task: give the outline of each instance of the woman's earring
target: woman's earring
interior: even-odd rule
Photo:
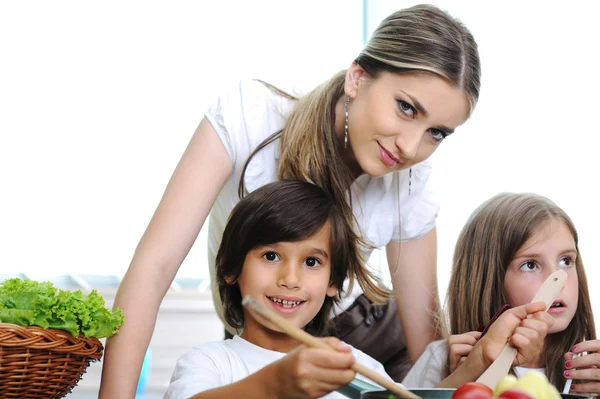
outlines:
[[[412,178],[412,168],[409,168],[409,187],[408,191],[409,195],[411,194]]]
[[[348,111],[348,107],[350,99],[348,95],[346,98],[345,105],[345,131],[344,144],[344,148],[347,148],[348,136],[348,119],[349,114]]]

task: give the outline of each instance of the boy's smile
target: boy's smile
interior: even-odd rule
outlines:
[[[267,296],[267,298],[271,300],[272,306],[276,308],[280,312],[288,313],[292,313],[298,310],[306,301],[306,300],[293,296],[292,297],[288,296]]]
[[[315,234],[302,240],[293,242],[280,242],[256,248],[247,253],[242,270],[237,282],[243,297],[250,296],[262,305],[274,310],[281,316],[303,330],[319,312],[327,296],[334,297],[338,290],[330,284],[331,268],[330,241],[330,226],[327,222]],[[276,351],[287,352],[299,344],[294,340],[283,336],[278,328],[264,320],[255,317],[252,313],[244,310],[245,325],[241,337],[257,345]]]

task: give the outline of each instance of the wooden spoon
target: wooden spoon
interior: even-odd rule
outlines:
[[[499,355],[483,374],[478,378],[476,382],[482,383],[488,386],[493,390],[501,378],[508,373],[517,354],[517,350],[511,345],[507,343]],[[567,273],[563,270],[558,270],[550,275],[544,282],[531,302],[531,303],[543,301],[546,305],[546,312],[563,289],[567,279]]]
[[[295,326],[274,312],[261,305],[252,298],[247,296],[242,300],[242,305],[251,311],[257,314],[278,327],[289,336],[301,342],[310,347],[321,348],[336,351],[336,349],[309,334],[303,330]],[[355,361],[352,369],[399,396],[414,399],[420,399],[420,397],[405,389],[366,366]]]

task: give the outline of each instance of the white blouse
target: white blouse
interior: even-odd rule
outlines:
[[[252,152],[265,138],[282,129],[296,102],[282,96],[255,80],[238,81],[230,90],[224,91],[207,110],[205,116],[219,136],[230,158],[233,168],[232,174],[220,192],[212,208],[209,219],[208,257],[214,303],[222,320],[222,307],[215,279],[215,258],[229,214],[238,201],[238,186],[244,165]],[[411,193],[408,195],[409,171],[405,170],[388,174],[380,178],[374,178],[367,175],[360,176],[351,187],[354,214],[358,223],[357,232],[375,247],[383,247],[393,241],[402,241],[420,238],[434,229],[439,208],[430,186],[431,162],[427,160],[412,167]],[[279,140],[258,151],[249,164],[245,176],[245,187],[250,192],[264,185],[277,180],[277,166],[280,155]],[[337,311],[348,308],[362,292],[356,283],[353,291],[346,296]],[[292,95],[301,96],[297,90],[279,87]],[[368,259],[371,251],[366,251],[362,254]]]

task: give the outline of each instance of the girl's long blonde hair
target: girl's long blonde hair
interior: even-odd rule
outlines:
[[[364,49],[355,60],[371,77],[376,78],[384,71],[405,74],[424,72],[435,74],[455,86],[464,90],[473,109],[479,96],[480,78],[480,62],[476,42],[464,25],[439,8],[428,5],[419,5],[393,13],[381,22]],[[354,178],[343,157],[343,144],[335,133],[336,105],[343,95],[346,71],[341,71],[299,100],[282,131],[275,132],[256,148],[246,163],[246,167],[254,155],[268,144],[280,139],[281,156],[278,168],[278,178],[283,179],[296,179],[311,182],[318,185],[330,193],[342,209],[349,221],[353,221],[352,205],[349,190]],[[376,302],[381,302],[389,295],[388,291],[373,283],[364,283],[365,279],[357,279],[366,295]],[[245,194],[244,177],[243,173],[239,187],[240,197]],[[266,85],[276,92],[291,99],[295,98],[272,86]],[[373,278],[372,273],[365,268],[365,277]],[[368,243],[363,240],[362,245],[369,247]]]
[[[547,377],[555,386],[562,386],[565,381],[563,374],[563,355],[575,344],[583,340],[596,339],[595,326],[588,289],[587,280],[578,246],[578,235],[573,223],[567,214],[552,201],[542,196],[531,194],[502,193],[493,197],[477,208],[461,231],[455,250],[452,272],[447,293],[447,305],[451,334],[459,334],[476,330],[483,325],[487,325],[493,316],[507,301],[503,290],[504,280],[507,268],[521,246],[539,229],[554,219],[564,222],[572,234],[577,249],[576,269],[578,277],[578,306],[573,319],[566,330],[547,336],[543,353],[543,359]]]

